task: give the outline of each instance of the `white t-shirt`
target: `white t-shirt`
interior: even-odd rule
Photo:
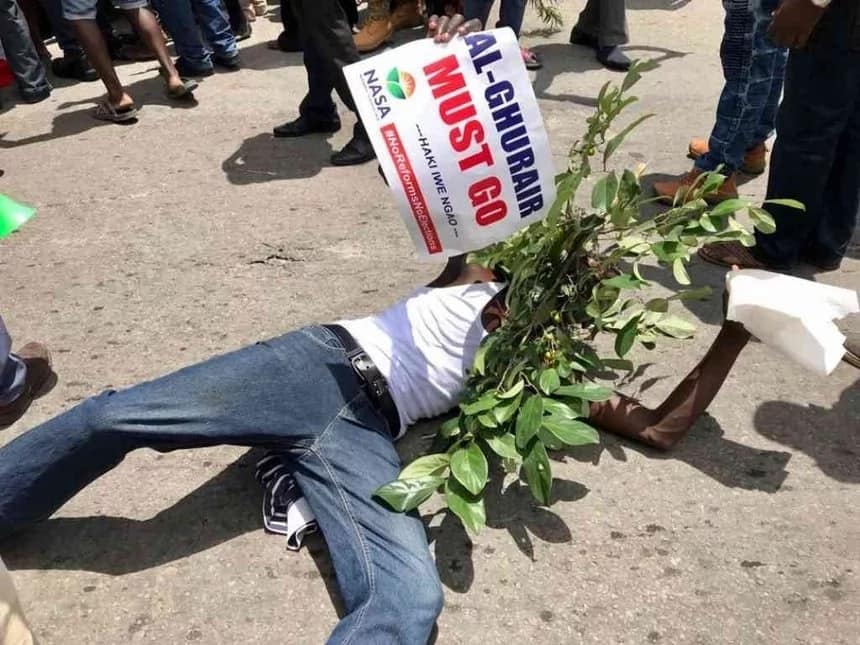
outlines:
[[[477,350],[486,333],[481,322],[481,314],[487,304],[506,285],[493,282],[434,288],[421,288],[379,314],[359,319],[339,322],[365,351],[386,379],[400,416],[400,435],[415,421],[440,415],[456,405],[464,388],[466,372],[471,368]]]

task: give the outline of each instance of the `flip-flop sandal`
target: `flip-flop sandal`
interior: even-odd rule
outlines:
[[[113,106],[107,101],[101,101],[98,104],[92,116],[99,120],[117,123],[127,122],[136,119],[138,112],[138,108],[134,105],[117,108]]]
[[[166,86],[165,90],[168,97],[175,100],[188,100],[193,99],[193,91],[200,85],[195,79],[181,79],[183,84],[179,87],[175,87],[173,88]]]
[[[699,249],[698,254],[701,259],[709,263],[729,268],[736,266],[742,269],[756,269],[771,270],[773,269],[756,259],[749,249],[736,240],[727,242],[717,242],[705,245]]]
[[[534,52],[524,47],[521,47],[521,53],[526,69],[534,71],[542,68],[543,64],[539,56]]]

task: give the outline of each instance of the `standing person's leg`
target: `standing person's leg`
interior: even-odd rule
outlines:
[[[212,75],[213,69],[210,53],[203,42],[192,5],[192,0],[153,0],[153,6],[158,12],[160,19],[166,30],[172,36],[177,58],[174,64],[181,76],[191,77]]]
[[[775,47],[767,32],[772,22],[772,13],[778,5],[778,0],[761,0],[757,21],[756,34],[762,41],[761,50],[769,49],[773,55],[771,69],[770,87],[759,118],[759,122],[753,132],[751,146],[762,145],[761,163],[756,163],[759,159],[752,159],[754,148],[749,146],[742,167],[743,171],[752,174],[759,174],[764,171],[766,150],[764,144],[773,134],[775,130],[778,111],[783,89],[783,84],[788,56],[788,50]]]
[[[18,0],[20,8],[24,14],[32,41],[40,58],[46,61],[50,61],[52,56],[45,45],[40,22],[42,16],[40,6],[37,0]]]
[[[851,55],[844,49],[813,43],[809,48],[791,51],[785,79],[784,98],[778,117],[777,136],[772,156],[767,195],[767,199],[790,198],[805,204],[806,213],[776,205],[765,206],[776,221],[776,231],[770,235],[756,234],[757,245],[751,250],[759,261],[773,268],[790,268],[800,260],[823,220],[848,222],[856,218],[856,196],[850,196],[850,189],[857,190],[857,152],[843,148],[841,142],[854,139],[849,133],[856,118],[857,103],[860,99],[860,85],[858,81],[857,54]],[[828,269],[837,264],[845,250],[827,241],[825,235],[811,251],[816,255],[807,259]],[[837,196],[828,194],[834,187],[834,182],[842,188]],[[831,208],[853,208],[854,212],[830,212]],[[843,176],[845,181],[834,180],[831,176]],[[845,159],[836,160],[840,154],[847,155]]]
[[[11,354],[11,338],[1,316],[0,319],[0,407],[7,405],[19,397],[24,388],[26,377],[26,365],[19,359]]]
[[[463,15],[466,20],[478,19],[485,28],[489,28],[488,24],[490,12],[495,0],[465,0],[463,6]],[[518,29],[514,32],[518,34]]]
[[[42,6],[54,31],[58,44],[63,52],[63,58],[51,60],[51,70],[54,75],[60,78],[68,78],[86,82],[91,82],[99,80],[99,76],[90,64],[83,49],[76,39],[71,24],[64,18],[60,0],[42,0]]]
[[[49,98],[52,88],[48,82],[42,62],[32,42],[25,17],[15,0],[0,0],[0,38],[7,61],[16,79],[21,98],[28,103],[35,103]]]
[[[137,111],[133,98],[126,92],[117,75],[111,59],[107,44],[97,23],[97,0],[62,0],[63,16],[72,26],[78,41],[86,53],[87,57],[106,87],[107,97],[105,104],[96,111],[95,117],[118,121],[129,120],[135,118]]]
[[[805,246],[802,252],[803,259],[821,268],[833,270],[839,268],[854,234],[860,211],[860,52],[854,52],[850,63],[844,66],[843,82],[854,85],[856,89],[852,112],[840,138],[823,198],[824,210],[812,237]]]
[[[628,42],[625,0],[588,0],[584,9],[580,14],[578,22],[571,31],[570,43],[591,47],[596,50],[598,61],[608,68],[618,71],[626,71],[632,65],[630,60],[618,47]]]
[[[11,338],[0,316],[0,429],[6,428],[16,422],[27,410],[33,399],[44,393],[52,374],[50,353],[44,345],[37,343],[27,343],[16,353],[11,353]]]
[[[239,0],[224,0],[225,7],[229,18],[231,29],[238,40],[243,40],[251,36],[252,30],[248,18],[241,6]]]
[[[230,28],[229,19],[221,4],[220,0],[192,0],[194,11],[203,36],[214,52],[213,61],[217,64],[233,69],[239,66],[239,53],[236,39]]]
[[[317,61],[319,65],[325,67],[328,75],[326,82],[331,82],[340,99],[355,115],[357,120],[352,138],[342,150],[333,154],[331,160],[334,165],[352,165],[368,162],[376,157],[355,106],[343,72],[344,67],[360,59],[353,37],[349,19],[341,3],[337,0],[296,0],[301,6],[302,26],[306,47],[314,49],[319,55]]]
[[[142,41],[156,56],[161,66],[169,94],[184,95],[186,84],[181,78],[168,51],[162,31],[154,15],[148,8],[148,0],[116,0],[117,4],[123,11]]]

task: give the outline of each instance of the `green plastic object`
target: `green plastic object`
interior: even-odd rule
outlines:
[[[13,232],[34,216],[36,212],[35,208],[22,204],[5,195],[0,194],[0,240]]]

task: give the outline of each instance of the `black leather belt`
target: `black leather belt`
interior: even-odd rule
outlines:
[[[335,335],[341,342],[347,354],[347,357],[360,380],[365,391],[371,401],[386,421],[392,437],[397,437],[400,432],[400,417],[386,380],[369,356],[344,327],[334,324],[322,325]]]

